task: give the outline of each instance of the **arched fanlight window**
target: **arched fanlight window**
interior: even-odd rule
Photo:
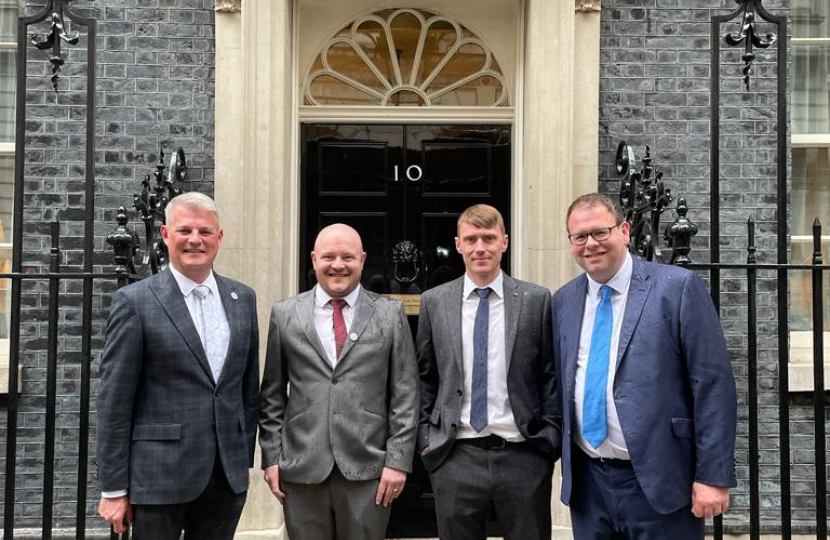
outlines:
[[[491,107],[510,106],[506,78],[494,56],[483,40],[457,21],[432,12],[416,9],[381,10],[353,21],[325,43],[310,69],[304,87],[304,105],[453,106],[474,106]]]

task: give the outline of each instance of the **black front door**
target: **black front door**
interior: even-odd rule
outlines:
[[[511,127],[498,125],[405,125],[306,124],[302,127],[300,290],[309,290],[316,282],[310,256],[317,233],[324,226],[338,222],[349,224],[360,233],[367,257],[362,276],[362,286],[374,292],[397,295],[406,301],[412,331],[416,333],[418,301],[420,292],[463,275],[463,262],[454,245],[457,218],[464,209],[479,202],[489,204],[501,210],[506,223],[510,223]],[[388,532],[389,537],[412,537],[437,536],[431,487],[420,460],[416,459],[415,467],[402,496],[395,502]],[[502,259],[502,267],[509,273],[509,251]],[[499,535],[493,526],[490,535]]]

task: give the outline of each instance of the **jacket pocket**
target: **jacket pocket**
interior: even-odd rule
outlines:
[[[134,426],[132,440],[180,440],[182,428],[181,424],[138,424]]]
[[[672,431],[675,437],[680,438],[694,438],[694,423],[692,419],[684,418],[671,418],[672,427]]]
[[[430,419],[429,421],[431,425],[436,426],[440,426],[440,411],[438,408],[434,408],[431,414]]]

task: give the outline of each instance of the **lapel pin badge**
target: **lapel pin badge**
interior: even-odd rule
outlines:
[[[356,341],[358,340],[358,336],[357,333],[353,332],[349,335],[351,341]]]
[[[234,291],[233,293],[232,291],[230,295],[233,300],[238,300],[239,297],[237,293]]]

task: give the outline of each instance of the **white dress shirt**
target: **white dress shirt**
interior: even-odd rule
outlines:
[[[203,283],[197,283],[182,274],[171,265],[169,267],[184,297],[189,313],[203,343],[205,342],[203,333],[200,303],[200,299],[193,291],[198,285],[205,285],[211,290],[211,294],[206,297],[204,301],[212,303],[212,307],[217,317],[217,321],[220,326],[218,330],[223,337],[224,348],[226,352],[229,344],[230,330],[226,312],[220,296],[218,287],[212,270]]]
[[[330,362],[334,367],[337,362],[335,337],[334,332],[334,307],[329,303],[332,298],[318,283],[315,287],[314,323],[318,336]],[[344,298],[346,304],[342,309],[346,327],[347,335],[355,316],[357,302],[361,287],[359,285]]]
[[[497,435],[511,442],[518,442],[524,440],[517,427],[509,400],[507,384],[507,368],[505,346],[505,317],[503,275],[501,271],[494,281],[482,288],[489,287],[492,291],[489,297],[489,311],[487,395],[488,424],[480,433],[470,426],[473,363],[474,357],[473,336],[476,315],[480,299],[475,289],[479,288],[465,273],[462,301],[462,339],[464,386],[460,423],[457,434],[458,439]]]
[[[199,284],[180,273],[171,263],[169,268],[183,296],[192,320],[203,343],[204,343],[201,314],[199,304],[201,300],[193,291]],[[219,331],[224,335],[225,351],[229,343],[230,330],[226,312],[222,302],[214,275],[211,271],[207,278],[202,284],[207,286],[211,290],[211,294],[204,301],[213,303],[213,308],[220,326]],[[115,498],[124,496],[128,494],[128,489],[102,493],[103,498]]]
[[[627,254],[626,260],[616,275],[605,284],[599,283],[588,276],[588,287],[581,329],[574,393],[575,399],[576,433],[571,435],[581,449],[589,456],[629,460],[629,452],[623,435],[614,400],[613,391],[620,334],[632,275],[633,263],[631,255]],[[585,387],[585,378],[595,317],[601,299],[600,292],[601,285],[607,285],[614,290],[611,298],[613,314],[613,325],[608,362],[609,366],[606,395],[606,415],[608,435],[605,441],[596,449],[592,448],[582,435],[583,406]]]

